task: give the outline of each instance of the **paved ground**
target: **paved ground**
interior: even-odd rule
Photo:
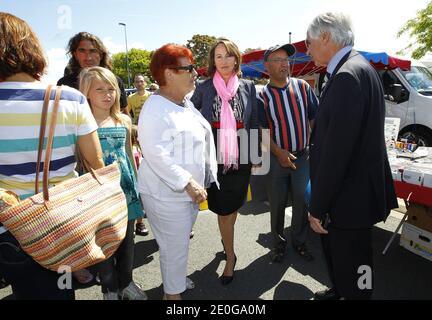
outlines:
[[[283,264],[272,264],[268,256],[270,241],[269,208],[262,202],[249,202],[241,211],[236,224],[236,251],[238,258],[234,280],[227,288],[221,285],[218,278],[222,272],[224,264],[216,215],[208,211],[201,211],[194,228],[195,234],[190,247],[189,272],[190,277],[196,284],[196,288],[185,293],[183,297],[190,300],[250,299],[279,300],[307,300],[312,298],[314,292],[323,288],[329,284],[320,244],[319,237],[311,232],[308,246],[316,258],[313,262],[306,262],[288,249]],[[374,299],[432,299],[432,281],[431,272],[432,262],[413,254],[399,246],[399,235],[385,257],[381,253],[400,220],[401,214],[394,211],[385,225],[381,224],[374,228],[373,235],[375,250],[376,279]],[[159,256],[156,243],[151,234],[146,237],[136,237],[134,278],[146,291],[150,299],[155,300],[161,299],[163,293],[159,265]],[[101,300],[100,287],[95,284],[77,289],[77,300]],[[10,299],[11,291],[10,287],[0,290],[0,299]],[[286,234],[290,233],[290,220],[291,210],[286,210]]]

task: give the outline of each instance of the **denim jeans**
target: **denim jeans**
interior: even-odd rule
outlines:
[[[14,295],[17,300],[75,300],[75,293],[73,288],[63,290],[59,288],[58,283],[59,278],[63,275],[49,270],[41,266],[22,250],[18,242],[9,231],[0,235],[0,273],[7,282],[11,284]]]

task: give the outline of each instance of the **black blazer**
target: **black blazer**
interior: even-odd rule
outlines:
[[[370,64],[356,51],[352,50],[339,63],[323,91],[321,96],[315,124],[311,137],[310,152],[310,173],[312,189],[312,195],[310,212],[312,216],[322,219],[324,214],[329,213],[333,226],[343,228],[362,228],[369,227],[380,221],[384,221],[392,208],[398,207],[384,139],[384,130],[385,108],[384,93],[379,76]]]
[[[249,138],[249,142],[256,136],[250,134],[252,129],[258,130],[259,126],[257,100],[255,87],[252,81],[241,79],[239,79],[239,90],[242,101],[245,108],[243,116],[243,120],[244,126],[248,133]],[[214,100],[217,94],[217,92],[214,86],[212,77],[198,84],[191,100],[196,108],[200,111],[205,119],[211,124],[213,120],[213,108]],[[260,143],[261,137],[259,137],[258,148],[258,155],[261,155],[261,145]]]

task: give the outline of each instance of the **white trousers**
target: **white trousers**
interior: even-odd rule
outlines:
[[[197,217],[199,206],[189,202],[174,201],[170,202],[158,200],[148,195],[140,194],[143,204],[151,229],[159,247],[161,272],[164,290],[165,294],[180,294],[186,290],[187,265],[190,239],[189,236]]]

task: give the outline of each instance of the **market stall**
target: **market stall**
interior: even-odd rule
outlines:
[[[396,138],[391,136],[394,132],[398,132],[398,119],[390,118],[386,118],[386,138],[387,148],[397,196],[405,201],[407,210],[389,242],[383,252],[384,255],[394,239],[403,225],[403,228],[401,236],[400,245],[412,252],[432,261],[432,148],[422,147],[418,147],[406,141],[397,141]]]

